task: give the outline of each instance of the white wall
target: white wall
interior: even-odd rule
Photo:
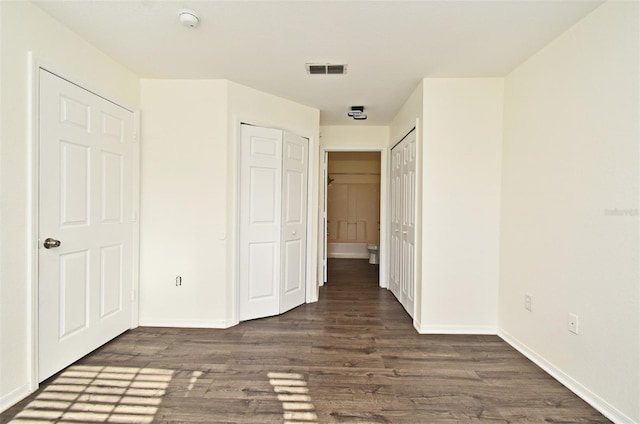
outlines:
[[[497,325],[500,209],[500,178],[503,104],[503,80],[499,78],[482,78],[478,79],[424,79],[423,99],[422,172],[422,264],[421,319],[418,326],[419,331],[427,333],[496,333]]]
[[[503,169],[499,327],[502,335],[619,423],[640,422],[639,233],[638,213],[639,201],[639,63],[640,39],[638,2],[607,2],[511,73],[505,81],[505,138],[503,154]],[[567,332],[567,316],[570,312],[579,315],[579,336]],[[523,301],[526,292],[533,297],[532,312],[525,311]]]
[[[350,147],[385,148],[389,145],[389,126],[366,126],[362,125],[336,126],[329,126],[325,125],[320,127],[320,146]]]
[[[169,325],[203,327],[229,327],[227,297],[228,254],[227,243],[227,193],[229,179],[227,169],[227,82],[222,80],[200,81],[143,79],[141,83],[142,132],[141,159],[140,325]],[[182,276],[182,285],[178,287],[175,283],[176,276]]]
[[[133,107],[138,107],[139,85],[137,77],[70,31],[29,2],[21,1],[0,1],[1,72],[0,89],[1,102],[0,149],[2,153],[0,165],[0,213],[2,220],[0,230],[0,243],[3,247],[0,270],[0,411],[32,390],[31,360],[33,351],[31,326],[32,294],[30,290],[32,257],[31,216],[31,147],[29,116],[30,89],[28,52],[32,51],[39,58],[53,65],[67,77],[74,79],[95,91]]]
[[[420,127],[423,114],[423,92],[424,90],[422,80],[395,116],[389,128],[389,133],[390,147],[396,144],[416,126]],[[421,140],[421,128],[417,128],[417,140]]]

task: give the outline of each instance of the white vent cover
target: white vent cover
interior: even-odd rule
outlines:
[[[308,63],[305,64],[306,68],[308,74],[315,75],[341,75],[346,73],[347,65],[343,64],[324,64]]]

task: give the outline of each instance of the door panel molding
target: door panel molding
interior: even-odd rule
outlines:
[[[417,191],[417,164],[418,158],[416,129],[413,129],[392,148],[391,203],[392,216],[391,229],[392,248],[391,253],[391,282],[390,286],[393,293],[411,317],[415,318],[416,269],[417,265],[416,253]]]
[[[46,71],[96,96],[133,114],[133,124],[132,185],[131,201],[133,206],[132,216],[123,217],[123,219],[131,219],[133,239],[131,257],[127,259],[131,262],[132,293],[123,293],[123,299],[131,302],[131,313],[129,319],[129,329],[138,326],[138,305],[137,301],[139,260],[139,224],[138,220],[139,200],[139,132],[140,125],[139,110],[131,105],[93,88],[86,80],[30,52],[28,56],[29,81],[28,146],[28,196],[30,200],[27,207],[29,224],[27,228],[28,238],[27,270],[28,288],[27,354],[30,361],[27,390],[33,393],[39,386],[38,352],[39,348],[38,306],[39,302],[39,273],[38,269],[39,249],[41,242],[38,231],[40,216],[39,185],[40,140],[39,135],[40,117],[40,70]],[[113,127],[105,115],[103,118],[102,131],[108,136],[115,136]],[[72,116],[69,111],[66,117],[71,120]]]
[[[238,212],[239,216],[238,277],[238,321],[277,315],[302,304],[307,300],[309,265],[309,239],[308,210],[310,199],[308,195],[309,153],[309,140],[305,138],[283,130],[252,125],[240,124],[239,167],[239,199]],[[271,246],[269,250],[257,254],[255,247],[258,243]]]

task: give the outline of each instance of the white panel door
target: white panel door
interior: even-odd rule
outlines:
[[[40,70],[39,131],[39,222],[38,235],[40,242],[38,259],[39,289],[38,326],[39,348],[38,357],[39,381],[43,380],[130,328],[132,319],[133,199],[133,113],[44,70]]]
[[[402,149],[396,146],[391,153],[391,247],[390,282],[389,288],[399,301],[401,296],[400,284],[401,258],[402,222],[401,218],[402,194],[401,186],[402,176]]]
[[[323,273],[322,279],[323,283],[327,283],[328,279],[328,238],[329,236],[327,215],[328,217],[328,152],[325,151],[323,161],[323,181],[322,185],[323,189],[323,203],[322,207],[323,231],[322,261]]]
[[[415,201],[416,193],[416,138],[414,129],[401,142],[392,149],[391,154],[392,165],[391,176],[391,249],[390,289],[403,306],[410,316],[414,316],[415,278],[415,215],[416,205]]]
[[[304,303],[305,295],[307,240],[307,185],[308,163],[308,140],[300,136],[285,132],[284,136],[283,153],[283,204],[282,227],[282,278],[280,302],[280,314]]]
[[[281,227],[282,209],[281,205],[282,169],[282,147],[283,131],[274,129],[242,125],[241,135],[240,216],[240,304],[239,317],[241,321],[279,314],[280,283],[281,277]]]
[[[401,261],[401,302],[409,314],[413,318],[414,304],[415,272],[415,229],[416,157],[416,147],[415,130],[407,136],[403,142],[402,151],[402,171],[401,232],[402,236]]]

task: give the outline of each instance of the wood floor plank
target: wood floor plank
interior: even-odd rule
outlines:
[[[88,423],[92,422],[147,423],[434,423],[609,423],[607,419],[495,335],[418,335],[409,317],[391,293],[377,286],[377,267],[364,260],[331,260],[329,283],[321,289],[319,302],[301,306],[281,316],[249,321],[228,329],[138,328],[122,335],[43,383],[39,391],[0,415],[0,423]]]

